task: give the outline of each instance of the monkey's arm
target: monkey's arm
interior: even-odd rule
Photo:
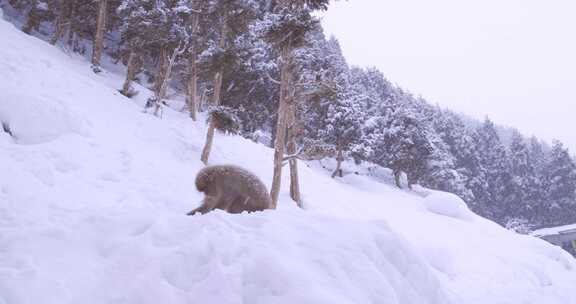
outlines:
[[[188,213],[186,214],[189,216],[194,215],[198,212],[201,212],[199,213],[204,214],[210,210],[208,210],[205,208],[205,205],[203,205],[199,207],[195,209],[194,209]]]
[[[193,215],[194,215],[199,212],[202,214],[204,214],[210,211],[211,210],[207,204],[203,202],[202,205],[197,208],[194,209],[188,213],[186,214],[190,216]]]
[[[219,199],[211,196],[206,196],[202,203],[202,205],[195,209],[189,212],[187,215],[193,215],[199,212],[202,214],[204,214],[214,209]]]

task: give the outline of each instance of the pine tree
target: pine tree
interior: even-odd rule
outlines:
[[[327,9],[328,0],[303,0],[291,1],[285,0],[283,1],[278,1],[272,9],[270,13],[266,15],[262,22],[263,32],[266,38],[274,47],[279,54],[280,76],[280,93],[277,118],[275,142],[274,165],[274,171],[271,189],[271,195],[274,207],[277,205],[281,182],[282,163],[283,164],[288,117],[294,102],[291,98],[291,91],[293,87],[294,50],[299,47],[305,44],[306,33],[318,26],[318,20],[311,16],[312,9]]]
[[[207,51],[212,59],[207,66],[214,76],[213,83],[212,106],[218,106],[221,102],[223,80],[225,76],[227,66],[233,65],[237,57],[235,56],[236,40],[241,34],[245,33],[248,28],[249,23],[255,18],[255,13],[258,8],[258,4],[253,1],[214,0],[211,4],[209,9],[212,13],[216,24],[219,30],[215,34],[215,38]],[[215,127],[213,122],[209,122],[205,144],[201,156],[201,161],[207,165],[212,146]]]
[[[456,114],[449,111],[430,107],[428,111],[425,115],[432,118],[431,123],[436,135],[439,139],[432,139],[434,147],[434,153],[432,157],[432,165],[430,171],[425,178],[424,185],[432,188],[455,193],[467,202],[475,210],[475,200],[474,195],[467,185],[474,176],[473,172],[477,172],[478,161],[473,140],[469,129]]]
[[[345,78],[346,74],[341,74],[338,78],[336,84],[334,99],[328,106],[325,121],[326,124],[325,129],[320,132],[320,136],[323,137],[326,142],[334,145],[336,149],[337,154],[336,158],[337,162],[337,166],[333,172],[332,177],[338,176],[342,177],[341,163],[346,155],[361,136],[360,108],[355,94],[349,90],[347,81]]]
[[[496,127],[492,121],[486,118],[484,122],[477,130],[477,136],[480,176],[482,179],[475,189],[473,189],[475,197],[485,206],[486,214],[489,218],[499,221],[504,221],[504,219],[512,207],[506,200],[512,182],[507,152],[498,135]]]
[[[554,141],[550,152],[549,161],[546,165],[546,182],[548,186],[546,190],[548,202],[547,206],[549,215],[549,220],[551,224],[558,225],[570,224],[576,222],[576,165],[570,155],[568,149],[565,148],[562,143],[558,141]]]
[[[15,1],[14,6],[18,9],[26,11],[26,22],[21,30],[27,34],[31,34],[33,30],[38,31],[40,26],[42,22],[48,21],[53,19],[53,15],[51,6],[57,4],[53,1],[47,0],[24,0],[20,1]]]

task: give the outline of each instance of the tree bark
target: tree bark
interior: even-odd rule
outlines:
[[[31,34],[32,30],[33,30],[38,28],[40,23],[37,15],[36,12],[37,1],[32,1],[31,5],[32,7],[28,13],[26,22],[23,27],[22,31],[27,34]]]
[[[168,51],[166,46],[164,45],[160,47],[158,58],[158,63],[157,73],[155,78],[154,91],[155,97],[159,97],[161,92],[162,84],[163,83],[166,70],[167,54]]]
[[[206,165],[207,165],[213,142],[214,135],[215,131],[215,123],[211,118],[210,120],[206,138],[206,142],[201,155],[201,161]],[[219,71],[215,74],[213,82],[213,100],[212,102],[213,106],[217,106],[220,104],[222,84],[223,80],[223,67],[220,67]],[[222,26],[219,44],[219,48],[223,49],[226,47],[226,43],[227,29],[225,17],[222,22]]]
[[[161,52],[162,60],[159,75],[157,90],[155,94],[155,106],[154,115],[158,115],[160,109],[164,99],[165,98],[172,69],[176,60],[177,56],[181,54],[184,51],[178,47],[173,50],[171,55],[167,58],[167,48],[163,47]]]
[[[69,0],[65,0],[61,2],[61,6],[59,10],[58,15],[56,18],[55,27],[55,31],[52,37],[51,36],[50,44],[54,45],[57,43],[59,39],[63,37],[66,29],[66,24],[70,22],[69,9]]]
[[[337,163],[337,166],[332,175],[332,178],[336,177],[338,175],[339,177],[343,177],[343,173],[341,168],[341,164],[343,161],[344,160],[343,153],[342,149],[339,146],[336,159]]]
[[[32,30],[36,27],[36,21],[33,19],[35,19],[32,15],[34,14],[28,14],[28,17],[26,22],[22,29],[23,32],[27,34],[31,34]]]
[[[394,179],[395,179],[395,183],[398,188],[402,189],[400,178],[401,178],[401,171],[393,171]]]
[[[190,56],[188,64],[189,64],[189,79],[187,89],[187,103],[190,115],[193,121],[196,121],[197,117],[196,118],[197,108],[197,85],[198,81],[197,70],[197,63],[196,52],[193,45],[190,52]]]
[[[190,45],[188,64],[189,79],[187,87],[187,103],[189,111],[190,116],[194,122],[197,118],[196,115],[198,107],[198,78],[197,59],[197,55],[196,44]],[[198,32],[199,22],[199,17],[198,13],[193,13],[191,25],[192,29],[192,35],[195,39]],[[192,3],[196,4],[195,2]]]
[[[280,95],[278,109],[275,141],[274,145],[275,151],[274,150],[273,176],[271,188],[272,208],[276,209],[281,185],[282,168],[284,153],[286,133],[286,128],[288,105],[289,92],[291,79],[291,51],[289,45],[283,47],[281,54],[282,67],[281,65]]]
[[[167,58],[169,60],[165,61],[164,73],[160,88],[160,93],[159,91],[158,100],[161,104],[163,100],[166,96],[169,80],[171,76],[172,69],[176,61],[177,56],[179,55],[181,50],[177,48],[175,48],[172,53],[171,56]]]
[[[107,4],[108,0],[99,0],[96,31],[93,45],[92,64],[94,72],[99,72],[101,57],[103,49],[104,35],[106,26],[107,12]]]
[[[287,121],[288,128],[287,129],[287,147],[286,147],[288,155],[293,155],[297,153],[296,136],[295,132],[296,118],[296,105],[294,100],[290,98]],[[301,197],[298,174],[297,158],[292,158],[289,160],[290,176],[290,195],[293,200],[297,203],[298,207],[303,208]]]
[[[131,89],[131,84],[136,74],[138,67],[137,68],[137,63],[138,59],[136,54],[134,51],[130,51],[130,52],[127,64],[127,69],[126,78],[121,91],[122,94],[128,97],[130,97]]]

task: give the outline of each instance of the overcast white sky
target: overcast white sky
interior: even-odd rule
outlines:
[[[412,92],[423,96],[432,102],[480,118],[487,115],[497,123],[516,127],[528,135],[534,134],[546,140],[557,138],[569,145],[572,152],[576,152],[576,0],[356,0],[344,1],[340,0],[333,3],[323,18],[323,25],[328,35],[332,34],[338,38],[349,64],[378,67],[389,80]]]

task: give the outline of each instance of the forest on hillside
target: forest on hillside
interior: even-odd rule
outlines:
[[[527,137],[515,130],[504,130],[487,118],[481,122],[470,122],[469,118],[432,104],[392,83],[378,69],[348,66],[336,38],[325,36],[315,12],[328,9],[329,0],[5,0],[1,2],[5,14],[21,27],[23,32],[43,38],[52,44],[89,57],[95,74],[102,71],[102,59],[109,58],[118,65],[126,65],[126,79],[119,91],[128,97],[138,94],[131,84],[136,81],[155,92],[147,105],[149,112],[159,116],[173,94],[184,95],[191,119],[196,120],[198,111],[208,111],[210,119],[202,160],[208,163],[215,130],[222,130],[263,142],[275,149],[272,199],[277,200],[281,173],[285,163],[291,175],[291,197],[301,204],[297,172],[297,160],[336,159],[333,177],[338,178],[346,174],[340,167],[343,161],[365,162],[392,169],[398,187],[411,187],[416,184],[457,194],[465,200],[473,211],[510,228],[523,232],[540,227],[576,223],[576,164],[567,147],[557,140],[548,144],[535,137]],[[409,182],[406,186],[400,182],[403,174]]]

